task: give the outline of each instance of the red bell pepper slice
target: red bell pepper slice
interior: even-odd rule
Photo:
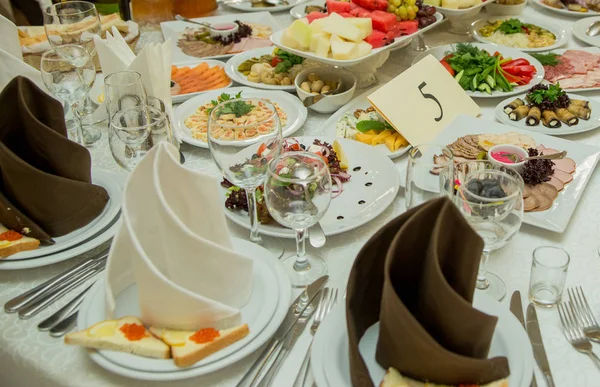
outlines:
[[[530,63],[525,59],[521,58],[508,62],[503,65],[509,66],[515,66],[530,65]],[[505,66],[501,66],[503,67]]]
[[[516,82],[520,85],[525,85],[529,84],[532,78],[533,77],[529,76],[523,75],[522,77],[521,75],[521,80],[518,82]]]
[[[536,72],[536,70],[534,66],[528,65],[526,66],[502,66],[502,69],[506,72],[512,75],[516,76],[525,75],[530,76]]]
[[[283,62],[283,59],[280,58],[276,56],[274,56],[271,61],[271,67],[275,67],[278,63]]]
[[[455,72],[450,65],[444,58],[440,62],[453,77],[455,74]]]

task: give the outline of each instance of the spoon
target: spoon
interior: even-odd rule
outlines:
[[[322,228],[320,224],[320,222],[319,222],[314,225],[310,227],[309,227],[308,231],[309,235],[309,241],[311,245],[315,248],[319,248],[323,246],[324,245],[326,241],[326,237]]]
[[[564,158],[567,154],[567,151],[563,151],[558,153],[547,155],[543,155],[528,157],[523,161],[527,161],[537,159],[548,159],[546,160],[560,159]]]
[[[337,83],[337,87],[333,90],[323,93],[309,96],[303,101],[304,107],[308,107],[315,104],[325,97],[326,96],[335,94],[341,89],[342,85],[342,80],[338,79]]]
[[[200,25],[207,28],[211,30],[211,34],[224,34],[222,33],[232,34],[238,31],[239,27],[238,23],[217,23],[220,24],[226,24],[231,25],[232,28],[226,29],[216,29],[213,25],[206,23],[197,21],[184,17],[180,15],[175,15],[175,19],[180,21],[184,21],[190,23]]]
[[[594,36],[596,36],[600,34],[600,21],[596,21],[589,26],[586,31],[586,34],[593,37]]]

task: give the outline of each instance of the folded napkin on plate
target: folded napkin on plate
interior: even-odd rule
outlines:
[[[162,142],[151,149],[131,174],[125,189],[122,212],[123,222],[109,254],[107,270],[107,311],[110,316],[115,309],[115,297],[133,283],[137,283],[142,320],[150,326],[180,330],[196,330],[207,327],[224,329],[241,324],[240,308],[248,301],[252,288],[253,261],[234,251],[223,211],[222,199],[218,189],[219,184],[216,178],[184,168],[179,164],[179,153],[173,145]]]
[[[86,225],[101,213],[109,199],[108,194],[104,188],[91,184],[91,158],[87,149],[68,139],[62,105],[37,87],[34,83],[26,78],[18,76],[9,83],[0,94],[0,104],[6,114],[0,114],[0,223],[10,229],[25,232],[28,236],[47,241],[54,237],[59,237]]]
[[[20,75],[28,78],[45,91],[46,89],[43,83],[40,72],[24,62],[18,37],[18,31],[16,25],[6,18],[0,15],[0,35],[2,38],[0,41],[0,89],[2,89],[15,77]]]
[[[485,383],[507,377],[509,372],[507,358],[487,358],[497,319],[473,308],[472,303],[478,267],[484,242],[468,224],[449,199],[444,198],[431,201],[409,211],[387,224],[372,237],[358,254],[349,278],[346,303],[348,332],[350,345],[350,367],[353,386],[368,387],[374,386],[359,351],[358,344],[365,331],[380,320],[380,330],[375,359],[383,368],[393,367],[406,376],[418,380],[451,385]]]

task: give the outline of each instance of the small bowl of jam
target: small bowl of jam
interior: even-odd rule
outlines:
[[[489,149],[487,157],[490,162],[494,164],[512,168],[518,173],[522,173],[526,162],[526,158],[529,156],[527,151],[523,148],[517,146],[505,144],[507,145],[496,145]]]

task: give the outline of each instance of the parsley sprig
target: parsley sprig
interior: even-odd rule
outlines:
[[[499,31],[507,35],[512,34],[519,33],[523,31],[524,24],[518,19],[514,18],[512,18],[503,22],[498,28]]]
[[[226,114],[234,114],[238,117],[244,116],[254,109],[254,105],[243,101],[234,101],[234,102],[227,104],[219,109],[216,114],[219,117]],[[221,94],[217,99],[211,101],[213,108],[207,109],[207,113],[210,114],[214,108],[218,105],[223,102],[241,98],[243,93],[241,91],[233,97],[226,93]]]
[[[536,104],[540,104],[545,101],[552,102],[556,101],[560,96],[566,94],[562,89],[559,84],[554,85],[549,85],[547,90],[539,89],[529,93],[528,98],[532,103]]]

